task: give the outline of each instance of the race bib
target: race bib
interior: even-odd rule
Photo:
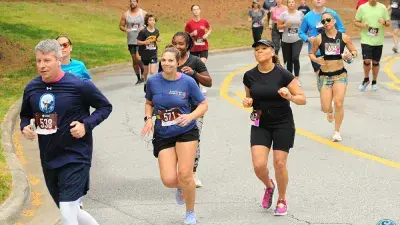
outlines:
[[[317,28],[322,28],[323,27],[323,23],[322,25],[321,21],[318,21],[316,24],[316,28],[319,29]]]
[[[261,26],[261,23],[259,22],[254,22],[253,24],[253,28],[254,26],[256,28]]]
[[[298,28],[288,28],[288,36],[297,36],[298,34]]]
[[[195,45],[205,45],[204,39],[200,38],[197,38],[195,42]]]
[[[397,2],[393,2],[391,6],[393,8],[398,8],[398,3]]]
[[[370,36],[378,36],[379,32],[379,28],[374,28],[370,27],[369,26],[367,35]]]
[[[57,132],[57,124],[58,116],[56,113],[48,114],[39,113],[35,113],[35,118],[34,116],[35,121],[36,133],[42,135],[46,135],[53,134]]]
[[[260,119],[262,112],[261,110],[253,110],[253,111],[250,115],[251,125],[258,127],[259,127],[260,121]]]
[[[150,42],[150,44],[146,45],[146,50],[156,50],[156,46],[155,42]]]
[[[133,24],[132,29],[131,27],[131,31],[138,31],[139,27],[139,24]]]
[[[170,126],[175,125],[178,123],[174,120],[179,117],[180,113],[179,109],[177,108],[171,108],[173,109],[162,110],[158,110],[158,113],[162,122],[162,126]]]
[[[285,31],[282,29],[277,31],[280,33],[283,33]]]
[[[338,41],[335,43],[325,43],[325,55],[340,55],[340,40],[336,40]]]

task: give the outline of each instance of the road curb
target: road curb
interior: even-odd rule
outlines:
[[[22,210],[26,202],[29,200],[30,194],[28,179],[18,158],[15,152],[12,136],[18,116],[20,111],[21,103],[21,98],[12,105],[7,113],[5,120],[1,126],[2,145],[4,149],[4,152],[9,169],[12,176],[12,190],[10,195],[6,201],[0,206],[0,224],[8,225],[12,220],[18,217]]]

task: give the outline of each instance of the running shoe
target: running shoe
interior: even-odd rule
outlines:
[[[202,186],[202,184],[199,178],[198,177],[196,172],[194,172],[194,179],[196,187],[197,188],[203,187]]]
[[[178,204],[178,205],[182,205],[185,204],[185,199],[183,197],[183,191],[181,189],[177,189],[176,193],[175,194],[175,198]]]
[[[338,142],[342,141],[342,137],[341,137],[340,133],[341,132],[335,131],[332,137],[332,141],[334,142]]]
[[[378,89],[376,84],[375,84],[371,85],[372,92],[373,91],[377,91]]]
[[[194,212],[192,211],[187,211],[186,213],[186,217],[184,221],[184,224],[187,225],[196,225],[197,223],[196,216]]]
[[[398,53],[398,49],[395,47],[393,47],[392,50],[394,53]]]
[[[286,200],[285,200],[282,199],[278,200],[274,214],[276,216],[287,215],[287,209],[288,209]]]
[[[332,123],[334,119],[334,115],[332,111],[331,113],[327,113],[327,118],[328,122]]]
[[[369,81],[365,83],[364,82],[357,88],[361,91],[365,91],[367,87],[370,82],[371,81]]]
[[[266,188],[264,196],[262,202],[262,207],[266,209],[269,209],[270,208],[272,204],[273,196],[275,189],[275,185],[272,179],[271,178],[272,185],[273,183],[273,188]]]

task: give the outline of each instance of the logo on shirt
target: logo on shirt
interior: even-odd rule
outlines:
[[[55,107],[55,96],[53,94],[49,93],[45,93],[40,97],[39,106],[40,110],[44,113],[48,114],[54,111]]]
[[[169,95],[175,95],[179,96],[183,99],[185,99],[187,95],[187,93],[185,92],[170,90],[169,93]]]
[[[380,221],[376,224],[379,225],[395,225],[397,224],[393,221],[389,219],[384,219]]]

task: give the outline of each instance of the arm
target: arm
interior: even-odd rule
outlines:
[[[29,97],[28,99],[26,91],[25,89],[22,101],[21,109],[20,114],[20,130],[23,131],[26,126],[30,125],[30,120],[34,117],[33,112],[31,107]]]
[[[120,20],[119,28],[122,32],[126,33],[128,32],[126,28],[126,19],[125,12],[124,12],[121,17]]]
[[[197,73],[196,71],[193,77],[198,80],[200,84],[206,87],[211,87],[212,85],[212,80],[211,76],[210,76],[208,71],[204,71],[206,72]]]
[[[290,93],[290,97],[291,96],[289,100],[297,105],[305,105],[306,103],[306,98],[303,91],[302,90],[298,84],[297,80],[295,79],[293,79],[289,84],[287,87]]]
[[[190,118],[196,119],[201,117],[205,114],[208,109],[208,105],[207,100],[205,100],[201,102],[194,111],[189,114],[192,117]]]
[[[299,35],[300,39],[304,42],[308,42],[309,37],[308,34],[307,35],[309,29],[308,24],[306,20],[307,19],[303,19],[303,20],[299,29]]]
[[[145,115],[147,118],[151,118],[153,113],[154,107],[153,103],[152,102],[152,101],[146,99],[145,106]]]
[[[207,31],[205,35],[204,34],[203,39],[208,39],[209,35],[210,35],[212,30],[210,24],[209,26],[208,20],[206,26]]]
[[[278,30],[282,30],[288,25],[281,20],[281,19],[278,19],[277,24],[277,25]]]
[[[85,118],[81,121],[85,126],[85,131],[87,132],[92,130],[98,125],[106,119],[107,119],[110,114],[112,110],[112,105],[107,99],[90,80],[83,80],[82,91],[81,89],[83,99],[85,103],[96,109],[91,115]]]
[[[312,43],[312,46],[311,50],[309,54],[309,58],[314,62],[318,63],[318,60],[315,54],[316,54],[319,48],[319,44],[320,45],[322,40],[321,35],[318,35],[314,40]]]
[[[354,21],[355,26],[359,27],[360,28],[364,28],[368,27],[368,24],[363,23],[362,20],[362,11],[360,10],[363,10],[359,8],[357,11]]]
[[[88,79],[92,79],[92,77],[84,64],[83,63],[82,73],[83,77]]]
[[[347,49],[348,49],[353,56],[353,57],[357,57],[357,51],[353,43],[352,42],[351,38],[348,35],[344,34],[343,35],[343,39],[346,44]]]

